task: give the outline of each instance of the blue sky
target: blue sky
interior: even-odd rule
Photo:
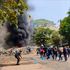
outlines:
[[[29,13],[32,17],[34,19],[47,19],[53,21],[54,21],[54,24],[55,22],[58,26],[59,22],[57,22],[61,19],[63,19],[66,15],[67,17],[67,11],[69,10],[70,6],[70,0],[29,0],[28,4],[29,3],[33,8],[34,6],[34,9],[30,11],[29,12]]]

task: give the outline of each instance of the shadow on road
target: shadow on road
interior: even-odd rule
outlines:
[[[0,67],[11,66],[19,66],[19,65],[13,64],[0,64]],[[20,63],[20,65],[28,65],[33,64],[35,63],[31,62],[22,62],[24,63]]]
[[[9,66],[15,66],[17,64],[0,64],[0,67]]]

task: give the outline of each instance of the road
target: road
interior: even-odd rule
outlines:
[[[24,55],[22,59],[21,60],[20,65],[15,65],[16,61],[16,59],[15,58],[11,56],[9,57],[10,56],[2,57],[0,59],[0,70],[70,70],[70,58],[68,58],[68,61],[64,62],[66,61],[51,60],[53,59],[47,60],[46,59],[44,60],[40,59],[39,56],[30,54],[31,55]]]

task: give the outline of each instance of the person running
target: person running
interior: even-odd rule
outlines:
[[[58,50],[59,60],[62,60],[62,52],[58,47]]]
[[[53,51],[52,58],[56,60],[57,58],[57,48],[55,47],[51,50]]]
[[[49,48],[47,50],[47,59],[49,59],[52,54],[52,50],[53,49]]]
[[[19,50],[21,51],[16,51],[15,53],[15,57],[17,60],[16,66],[17,65],[19,65],[20,60],[22,57],[21,56],[21,52],[23,51]]]
[[[36,51],[37,51],[37,55],[40,54],[40,48],[37,48]]]
[[[68,58],[70,55],[70,48],[68,46],[67,48],[67,52]]]
[[[44,57],[44,52],[45,52],[43,48],[40,48],[40,54],[41,58]]]
[[[63,47],[63,53],[65,61],[67,61],[67,51],[66,47]]]

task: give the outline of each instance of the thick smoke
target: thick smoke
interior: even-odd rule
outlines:
[[[10,44],[10,48],[12,46],[16,46],[21,47],[26,45],[27,44],[28,32],[28,25],[27,18],[26,14],[20,14],[22,15],[18,15],[18,28],[15,27],[15,25],[10,25],[10,23],[7,23],[7,26],[8,30],[10,33],[6,40],[6,42],[9,46]]]
[[[23,15],[19,15],[18,18],[18,34],[20,41],[18,42],[26,44],[26,40],[28,37],[28,24],[26,15],[25,14]]]

